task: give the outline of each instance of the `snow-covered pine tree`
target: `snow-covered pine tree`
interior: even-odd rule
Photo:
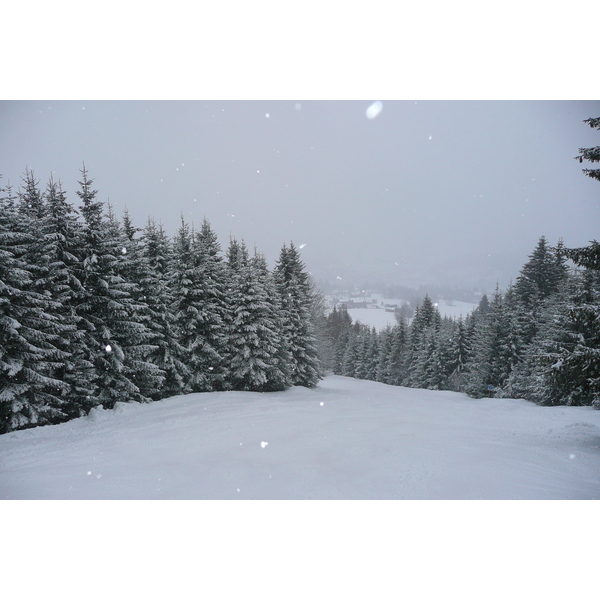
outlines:
[[[373,381],[376,381],[378,361],[379,357],[379,336],[375,327],[371,327],[368,333],[366,346],[365,367],[366,365],[365,379]]]
[[[512,290],[513,298],[506,298],[519,325],[519,343],[522,348],[527,347],[535,336],[540,318],[540,314],[544,301],[552,295],[556,293],[567,275],[567,269],[564,257],[561,252],[549,246],[543,235],[539,240],[527,263],[523,267]]]
[[[149,218],[141,239],[141,250],[144,267],[141,278],[138,283],[149,310],[150,318],[149,326],[155,333],[154,348],[147,358],[165,373],[165,379],[161,389],[151,394],[151,398],[156,399],[177,395],[186,391],[186,383],[191,378],[187,365],[181,361],[184,349],[180,346],[171,309],[173,295],[169,282],[169,268],[171,261],[171,246],[162,225],[157,227],[153,219]]]
[[[555,315],[550,340],[543,345],[537,356],[537,362],[543,367],[549,395],[541,401],[546,404],[591,405],[600,409],[600,270],[586,269],[574,279],[574,290],[565,307]]]
[[[461,316],[456,323],[451,342],[447,359],[448,383],[448,389],[455,391],[463,391],[465,383],[465,372],[470,354],[470,349],[469,340],[465,323]]]
[[[335,305],[326,320],[326,334],[330,341],[331,351],[331,369],[333,373],[338,375],[342,374],[343,355],[348,337],[348,331],[352,325],[352,319],[349,314],[345,305],[341,305],[339,311]]]
[[[206,221],[199,235],[193,234],[182,216],[182,222],[174,240],[172,269],[173,311],[180,344],[185,353],[177,359],[187,365],[190,373],[189,390],[195,392],[214,391],[222,389],[226,386],[224,349],[226,344],[227,326],[224,317],[225,287],[218,254],[218,245]]]
[[[315,387],[322,376],[313,325],[311,319],[311,308],[312,298],[305,268],[293,243],[289,247],[283,246],[274,273],[274,277],[280,301],[280,313],[283,319],[283,328],[284,338],[289,348],[291,356],[291,376],[293,384],[308,387]]]
[[[459,354],[458,345],[458,322],[448,317],[443,317],[441,321],[440,328],[436,336],[436,353],[435,360],[430,378],[430,389],[436,389],[441,390],[450,389],[450,379],[452,374],[459,368],[457,363]]]
[[[120,224],[109,205],[108,223],[111,252],[117,259],[115,266],[116,272],[123,280],[122,289],[126,289],[130,297],[128,304],[129,319],[126,323],[122,345],[124,351],[126,372],[132,381],[138,388],[143,398],[157,399],[163,397],[162,390],[166,374],[152,359],[153,354],[157,352],[160,345],[163,341],[163,335],[156,323],[156,315],[149,305],[149,290],[143,288],[142,282],[146,280],[150,268],[144,256],[141,239],[136,236],[141,230],[134,225],[126,208]]]
[[[548,245],[545,236],[540,236],[536,247],[523,267],[514,287],[514,291],[519,300],[525,304],[538,303],[557,291],[561,283],[567,275],[567,268],[560,254]]]
[[[344,347],[344,351],[341,362],[341,374],[348,377],[357,377],[356,372],[356,365],[358,341],[359,332],[353,327],[348,331],[348,335],[346,343]]]
[[[379,333],[377,364],[375,374],[375,380],[382,383],[387,383],[388,371],[387,373],[388,358],[391,353],[393,337],[392,334],[392,327],[389,325]]]
[[[406,385],[409,344],[409,336],[408,327],[405,320],[401,319],[392,329],[391,351],[388,357],[386,368],[386,383],[397,386]]]
[[[84,415],[89,407],[89,398],[93,391],[92,381],[93,365],[89,360],[89,354],[86,349],[86,335],[76,311],[77,303],[84,293],[83,285],[79,278],[81,271],[80,257],[83,252],[81,245],[81,224],[77,218],[77,212],[67,200],[60,182],[56,183],[51,177],[44,194],[44,217],[41,229],[44,235],[43,253],[49,266],[47,279],[44,283],[44,287],[58,303],[57,313],[66,325],[57,340],[57,345],[65,354],[55,370],[55,377],[70,387],[61,390],[62,410],[69,419]]]
[[[272,298],[273,289],[269,282],[269,275],[264,258],[256,253],[252,259],[240,261],[232,271],[232,293],[230,297],[231,321],[231,330],[229,334],[230,386],[235,390],[244,390],[264,392],[282,390],[291,385],[288,371],[289,365],[289,357],[279,333],[281,325]],[[240,252],[244,253],[242,244]]]
[[[352,329],[350,326],[341,331],[335,342],[334,351],[334,356],[333,373],[337,375],[344,375],[344,357],[347,345],[348,345]]]
[[[76,307],[76,311],[86,332],[86,344],[90,362],[94,365],[93,383],[95,390],[90,400],[90,407],[96,402],[107,408],[112,408],[117,401],[149,401],[148,397],[143,395],[133,380],[137,367],[135,353],[126,359],[125,352],[130,350],[136,343],[145,344],[148,334],[147,329],[136,320],[135,304],[130,292],[135,284],[127,283],[119,273],[118,256],[121,252],[121,240],[116,225],[106,220],[103,215],[104,204],[96,199],[97,190],[92,190],[92,183],[84,164],[82,171],[81,190],[76,191],[82,202],[80,211],[84,218],[82,235],[83,253],[81,280],[84,286],[84,293]]]
[[[369,366],[369,354],[370,328],[361,323],[359,332],[358,333],[355,344],[355,354],[354,377],[358,379],[366,379]]]
[[[497,287],[487,314],[478,322],[473,347],[473,358],[470,365],[466,392],[475,397],[490,397],[498,394],[501,388],[505,385],[512,370],[519,361],[517,327],[513,316],[507,308],[505,300],[498,287]]]
[[[546,300],[537,322],[536,333],[532,341],[523,351],[521,359],[511,373],[504,387],[502,395],[511,398],[522,398],[536,402],[549,404],[560,403],[560,391],[553,385],[550,377],[553,365],[557,364],[559,360],[557,353],[560,349],[560,341],[566,339],[565,330],[569,312],[569,301],[575,283],[573,277],[568,277],[558,292]]]
[[[415,309],[415,315],[410,327],[408,352],[407,359],[407,374],[405,385],[412,387],[426,387],[428,378],[425,374],[425,366],[429,358],[429,353],[431,350],[431,337],[433,333],[439,329],[441,318],[439,311],[427,294],[420,305],[418,304]]]
[[[39,232],[42,215],[42,207],[37,211],[22,210],[23,195],[19,207],[8,187],[8,197],[0,196],[0,432],[56,422],[64,418],[60,393],[65,384],[53,376],[57,365],[64,355],[56,345],[56,337],[64,326],[55,313],[58,305],[51,297],[36,290],[36,276],[44,272],[39,266],[28,262],[39,256],[41,236]],[[33,233],[27,233],[33,227]]]
[[[229,368],[227,356],[229,343],[228,338],[229,331],[228,318],[228,297],[229,276],[221,254],[221,249],[216,234],[212,229],[208,220],[204,217],[200,230],[194,234],[194,243],[196,262],[196,266],[198,273],[196,291],[196,299],[199,304],[200,310],[198,316],[200,328],[198,330],[203,337],[207,346],[214,350],[213,359],[209,366],[209,384],[211,390],[223,390],[228,388]]]

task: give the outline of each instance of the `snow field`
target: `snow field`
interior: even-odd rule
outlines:
[[[358,321],[361,323],[370,327],[375,327],[378,332],[384,329],[389,325],[393,327],[396,323],[394,312],[389,312],[381,308],[349,308],[348,313],[354,322]],[[436,301],[436,305],[442,317],[446,316],[457,319],[462,316],[463,319],[477,307],[477,304],[473,304],[459,301],[455,301],[450,305],[445,300],[441,299]]]
[[[600,499],[600,412],[587,407],[540,407],[522,400],[498,399],[471,399],[461,394],[402,388],[331,375],[312,390],[298,387],[277,393],[225,392],[180,396],[145,405],[120,403],[113,411],[97,409],[84,418],[57,425],[0,435],[0,499],[409,499]]]

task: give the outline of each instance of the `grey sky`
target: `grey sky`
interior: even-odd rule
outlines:
[[[371,101],[298,101],[0,101],[0,174],[16,188],[27,165],[44,186],[51,173],[60,178],[71,202],[78,206],[77,181],[83,160],[103,201],[109,198],[119,215],[126,205],[138,227],[143,227],[149,215],[162,222],[170,236],[177,230],[181,215],[198,226],[206,215],[226,249],[230,233],[265,253],[272,266],[282,244],[294,240],[310,271],[319,279],[387,282],[411,285],[441,282],[460,286],[485,285],[489,292],[498,280],[503,287],[516,276],[541,234],[554,245],[561,236],[568,247],[584,245],[600,233],[600,184],[581,174],[582,165],[572,159],[580,147],[600,145],[598,134],[581,121],[600,114],[600,101],[384,101],[381,113],[372,120],[365,115]]]

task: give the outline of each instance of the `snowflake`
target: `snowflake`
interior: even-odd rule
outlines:
[[[373,119],[379,115],[382,110],[383,106],[382,102],[380,101],[375,101],[367,108],[366,113],[367,118],[372,119]]]

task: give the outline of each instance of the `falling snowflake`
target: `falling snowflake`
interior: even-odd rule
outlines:
[[[320,402],[320,406],[324,406],[324,402]]]
[[[110,353],[112,350],[112,348],[110,344],[107,344],[105,347],[105,351],[108,353]]]
[[[299,247],[301,249],[305,247],[307,245],[304,243],[302,244],[300,244]]]
[[[266,113],[265,116],[267,119],[271,116],[270,115],[269,113]]]
[[[372,119],[373,119],[379,115],[382,110],[383,106],[382,102],[380,101],[375,101],[367,108],[366,113],[367,118]]]
[[[127,248],[125,247],[123,247],[121,252],[122,252],[123,255],[127,254]]]
[[[261,441],[261,447],[264,449],[268,444],[269,443],[265,441]]]

